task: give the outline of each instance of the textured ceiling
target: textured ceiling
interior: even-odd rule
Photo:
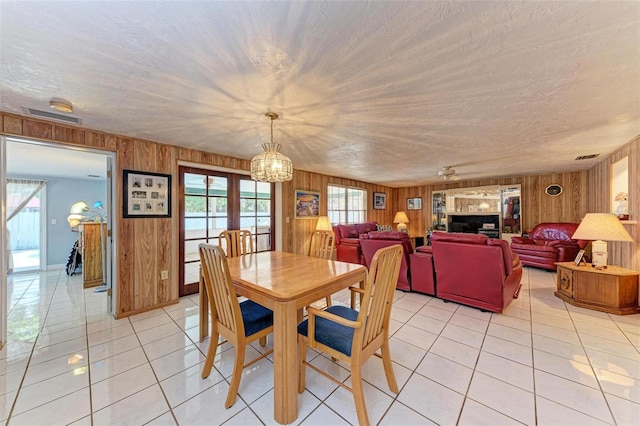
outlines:
[[[269,122],[263,112],[276,111],[282,118],[274,123],[274,137],[297,168],[396,187],[434,182],[441,166],[453,165],[462,179],[586,169],[599,160],[574,161],[575,156],[596,153],[606,155],[640,134],[640,2],[492,1],[305,1],[21,2],[0,2],[1,83],[0,109],[22,114],[22,107],[46,109],[52,97],[70,100],[85,127],[249,159],[261,151],[261,145],[269,136]]]

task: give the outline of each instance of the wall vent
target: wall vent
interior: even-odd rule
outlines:
[[[83,122],[80,118],[68,115],[61,114],[53,112],[34,109],[35,108],[22,107],[23,111],[27,114],[38,117],[56,120],[62,121],[67,123],[80,124]]]
[[[589,155],[585,155],[576,157],[575,160],[583,160],[592,159],[597,157],[601,154],[591,154]]]

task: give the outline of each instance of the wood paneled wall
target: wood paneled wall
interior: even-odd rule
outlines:
[[[117,167],[116,174],[120,179],[123,169],[128,169],[169,174],[173,176],[171,189],[173,197],[171,218],[122,218],[122,190],[121,185],[115,192],[117,215],[115,219],[118,232],[116,252],[118,269],[114,273],[114,284],[117,289],[117,318],[178,302],[178,204],[176,199],[178,180],[178,161],[182,160],[204,164],[241,170],[249,170],[250,161],[144,140],[137,139],[60,124],[2,112],[0,116],[0,133],[69,145],[81,146],[115,152]],[[169,280],[160,280],[160,270],[169,270]]]
[[[381,224],[391,224],[396,208],[395,202],[397,189],[343,178],[324,175],[296,169],[292,181],[283,183],[283,214],[284,218],[283,233],[283,250],[300,254],[308,254],[311,235],[315,229],[317,219],[294,219],[295,205],[295,190],[306,190],[320,192],[321,203],[320,208],[320,215],[327,215],[327,185],[332,184],[359,188],[367,190],[367,202],[368,206],[367,221],[376,221]],[[387,194],[387,205],[385,210],[373,210],[373,192],[383,192]]]
[[[588,188],[589,192],[588,203],[588,212],[611,212],[611,165],[625,157],[628,157],[629,185],[628,197],[630,220],[622,223],[635,241],[634,243],[608,242],[608,263],[640,271],[640,228],[638,224],[640,220],[640,135],[635,138],[588,171]]]
[[[118,269],[114,273],[114,284],[117,288],[117,318],[174,303],[178,300],[178,205],[177,200],[178,160],[245,171],[250,170],[250,161],[221,155],[55,123],[0,111],[0,133],[69,145],[82,146],[116,152],[117,176],[121,177],[123,169],[172,174],[172,217],[155,219],[122,219],[122,189],[116,189],[116,212]],[[411,235],[424,235],[430,224],[431,192],[456,187],[522,184],[524,230],[544,221],[561,221],[578,222],[587,211],[608,211],[608,194],[609,164],[626,155],[630,156],[630,209],[633,219],[637,220],[640,202],[637,171],[640,166],[640,141],[637,139],[589,171],[452,182],[444,184],[396,188],[314,173],[296,169],[293,180],[283,184],[282,210],[284,218],[282,224],[283,250],[302,254],[307,253],[310,236],[315,228],[316,219],[294,219],[294,189],[320,191],[322,201],[326,199],[326,188],[329,183],[366,189],[368,194],[368,219],[386,225],[392,225],[393,217],[398,210],[405,210],[410,220],[408,227]],[[612,244],[611,264],[638,269],[638,242],[632,247]],[[387,193],[387,206],[385,210],[372,209],[373,192]],[[565,191],[558,197],[545,196],[544,190],[548,184],[561,184]],[[423,197],[423,209],[407,211],[406,198]],[[626,225],[636,240],[640,241],[637,225]],[[160,280],[160,270],[169,270],[169,280]],[[326,215],[326,204],[321,201],[321,214]]]

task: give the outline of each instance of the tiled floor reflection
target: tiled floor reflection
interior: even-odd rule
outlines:
[[[364,368],[365,390],[371,423],[387,425],[534,425],[640,425],[640,315],[617,316],[569,306],[554,296],[555,274],[526,267],[520,297],[501,316],[416,294],[397,292],[393,310],[391,346],[400,393],[396,395],[388,390],[380,360],[374,357]],[[273,424],[273,371],[270,359],[263,359],[244,372],[238,401],[230,410],[223,407],[233,360],[233,348],[223,344],[210,377],[199,378],[207,343],[197,343],[197,297],[184,297],[178,304],[117,321],[107,315],[105,294],[82,289],[80,277],[67,277],[62,270],[43,273],[9,276],[9,342],[0,353],[0,424],[21,425],[101,425],[112,424],[137,425],[217,425]],[[355,407],[349,394],[308,369],[306,390],[299,398],[299,417],[295,424],[339,425],[356,423]],[[312,362],[349,384],[350,376],[348,369],[310,351]],[[258,346],[248,350],[250,357],[262,348]],[[333,298],[346,303],[346,293]]]

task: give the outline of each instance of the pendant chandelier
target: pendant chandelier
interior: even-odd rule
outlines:
[[[290,181],[293,176],[293,168],[292,161],[286,156],[279,152],[280,144],[273,143],[273,121],[278,119],[278,114],[272,112],[268,112],[264,115],[271,120],[271,136],[270,143],[265,143],[262,145],[264,152],[255,156],[251,162],[251,178],[256,181],[265,182],[279,182]]]

